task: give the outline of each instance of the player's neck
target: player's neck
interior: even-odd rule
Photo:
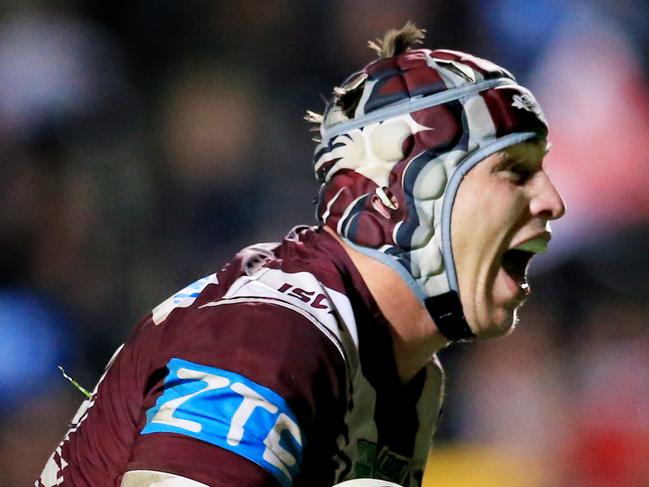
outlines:
[[[392,334],[395,357],[399,374],[403,383],[409,382],[431,359],[434,354],[449,343],[438,330],[429,314],[397,272],[384,264],[361,253],[346,244],[329,228],[325,227],[326,231],[335,237],[342,245],[362,277],[384,316],[390,324]]]

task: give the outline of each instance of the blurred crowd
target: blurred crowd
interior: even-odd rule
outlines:
[[[640,0],[457,0],[344,0],[132,1],[31,0],[0,3],[0,400],[0,486],[31,485],[83,397],[60,375],[57,364],[90,390],[108,359],[138,319],[184,284],[213,272],[240,247],[258,241],[277,241],[295,224],[314,222],[312,201],[318,189],[311,170],[312,135],[302,117],[306,109],[320,111],[333,86],[373,57],[366,41],[410,19],[427,30],[426,46],[466,50],[506,66],[537,94],[550,122],[552,146],[546,167],[565,197],[569,214],[556,225],[552,250],[535,269],[534,296],[522,312],[522,323],[513,335],[493,342],[452,347],[441,354],[447,370],[448,398],[437,443],[441,464],[433,458],[427,480],[445,485],[505,485],[494,472],[469,481],[472,470],[485,461],[509,472],[511,485],[566,486],[649,486],[649,235],[649,4]],[[523,473],[520,481],[513,480],[513,461]]]

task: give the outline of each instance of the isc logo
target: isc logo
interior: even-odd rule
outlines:
[[[316,295],[315,291],[309,291],[296,287],[295,287],[288,283],[284,283],[278,290],[280,292],[292,297],[296,298],[305,303],[309,303],[310,306],[317,309],[330,310],[330,307],[326,296],[322,292]]]
[[[168,364],[169,374],[165,380],[163,393],[158,399],[155,406],[147,412],[147,423],[141,434],[160,433],[175,433],[193,437],[231,451],[260,465],[274,475],[282,486],[292,485],[293,478],[298,473],[302,455],[302,435],[295,416],[284,399],[272,391],[236,373],[179,359],[174,357]]]

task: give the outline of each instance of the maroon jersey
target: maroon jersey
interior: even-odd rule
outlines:
[[[389,327],[357,271],[337,241],[325,232],[303,227],[295,230],[280,244],[259,244],[244,249],[219,272],[196,281],[155,308],[134,330],[112,359],[89,400],[83,403],[63,440],[49,460],[36,486],[146,486],[149,478],[169,482],[163,485],[210,486],[327,486],[355,477],[381,477],[409,487],[419,486],[441,403],[442,371],[435,359],[408,384],[402,385],[396,371]]]

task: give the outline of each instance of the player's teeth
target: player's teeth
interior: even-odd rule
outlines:
[[[537,253],[545,253],[548,248],[548,240],[541,238],[537,238],[523,243],[514,249],[524,251],[530,252]]]

